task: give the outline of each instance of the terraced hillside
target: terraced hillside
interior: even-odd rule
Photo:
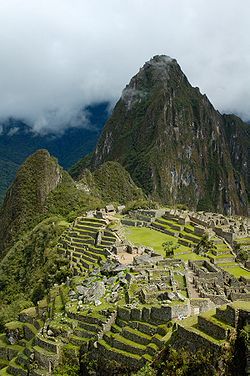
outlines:
[[[243,327],[247,327],[247,320],[250,311],[249,272],[237,263],[231,246],[224,238],[209,230],[209,234],[213,247],[198,254],[197,247],[203,240],[208,229],[192,220],[172,215],[166,209],[164,213],[155,211],[133,213],[129,216],[111,214],[98,211],[84,217],[79,217],[62,235],[56,247],[59,255],[69,261],[70,274],[61,285],[54,285],[47,296],[35,306],[20,312],[18,320],[5,324],[5,333],[0,334],[0,375],[49,376],[62,364],[80,365],[80,360],[88,364],[108,364],[113,362],[124,370],[135,371],[147,363],[151,363],[158,354],[169,345],[178,349],[184,347],[192,351],[202,348],[206,348],[217,356],[233,344],[232,340]],[[162,243],[168,242],[177,246],[172,257],[166,257],[166,251]],[[245,273],[237,277],[230,273],[231,268],[243,269]],[[122,258],[129,254],[129,264]]]
[[[151,246],[164,255],[164,251],[162,245],[163,242],[171,242],[178,247],[174,251],[174,257],[179,258],[185,261],[203,259],[209,258],[215,265],[217,265],[237,278],[243,276],[249,279],[250,277],[250,272],[245,269],[237,261],[231,245],[221,237],[210,231],[213,229],[208,229],[190,220],[185,223],[184,218],[177,217],[168,213],[158,218],[152,218],[148,222],[149,216],[146,220],[147,215],[144,214],[144,217],[140,216],[140,220],[133,218],[133,213],[131,214],[133,219],[122,219],[123,223],[128,226],[127,233],[128,238],[133,242],[137,244],[141,243],[147,246]],[[210,238],[213,243],[213,248],[212,250],[201,255],[193,251],[199,243],[206,232],[211,234]],[[240,238],[234,240],[239,244],[240,244],[246,249],[248,249],[250,245],[250,237]],[[167,236],[159,236],[149,228],[151,228]]]
[[[107,222],[103,219],[85,217],[76,219],[73,227],[62,236],[61,241],[58,245],[58,251],[62,256],[67,257],[70,261],[70,268],[72,269],[73,275],[82,275],[88,270],[93,269],[101,260],[105,260],[108,253],[106,249],[112,247],[116,240],[114,233],[107,229]]]

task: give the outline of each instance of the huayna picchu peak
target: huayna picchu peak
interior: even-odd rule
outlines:
[[[142,67],[125,88],[110,117],[105,126],[102,134],[88,165],[91,169],[95,169],[106,161],[116,161],[120,163],[126,168],[137,185],[143,189],[146,194],[152,198],[168,204],[186,203],[191,209],[212,210],[230,214],[247,214],[249,209],[249,127],[238,119],[232,118],[228,115],[222,116],[212,105],[206,96],[201,94],[198,88],[192,87],[175,59],[162,55],[154,57]]]

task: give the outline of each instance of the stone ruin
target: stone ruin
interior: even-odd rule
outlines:
[[[216,305],[221,305],[227,303],[231,301],[240,300],[250,301],[250,294],[248,281],[243,278],[239,280],[235,278],[230,274],[206,260],[201,260],[197,261],[189,261],[189,266],[193,273],[193,281],[192,281],[200,296],[201,297],[208,298]]]

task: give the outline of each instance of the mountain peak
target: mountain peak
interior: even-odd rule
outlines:
[[[246,168],[250,164],[246,144],[233,148],[230,136],[226,137],[227,133],[232,134],[225,123],[225,119],[213,107],[206,96],[202,95],[197,88],[192,87],[176,60],[164,55],[158,55],[147,61],[124,89],[122,95],[104,129],[91,161],[91,167],[96,168],[103,163],[110,160],[118,161],[128,170],[136,184],[143,189],[150,197],[172,205],[184,202],[195,209],[204,210],[221,211],[227,213],[247,214],[248,208],[248,201],[247,190],[248,180]]]
[[[15,180],[7,192],[3,205],[0,211],[0,256],[4,249],[10,244],[11,244],[15,236],[16,236],[30,224],[35,222],[35,218],[42,214],[45,210],[44,205],[47,198],[50,192],[57,187],[62,177],[62,170],[55,158],[51,156],[47,150],[43,149],[37,151],[29,157],[26,160],[17,172]]]
[[[166,88],[169,84],[169,79],[174,76],[174,72],[178,71],[178,75],[183,75],[183,74],[176,60],[168,56],[164,55],[156,55],[146,62],[136,75],[131,79],[129,83],[125,88],[122,93],[122,99],[126,105],[127,109],[131,109],[134,104],[140,102],[144,99],[146,99],[154,87],[158,89],[159,87]]]
[[[169,57],[171,56],[163,55],[155,55],[148,61],[144,64],[142,69],[147,67],[152,66],[158,69],[166,68],[167,66],[178,63],[177,62],[176,59]]]

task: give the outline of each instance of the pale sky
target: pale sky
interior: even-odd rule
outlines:
[[[216,109],[222,112],[239,114],[245,119],[250,119],[250,48],[249,35],[250,1],[244,0],[85,0],[0,0],[0,118],[14,117],[26,120],[38,131],[43,129],[60,130],[69,124],[74,125],[74,120],[82,107],[101,101],[108,101],[115,103],[124,87],[143,64],[156,54],[165,54],[177,59],[184,72],[193,86],[198,86],[202,93],[206,93]]]

